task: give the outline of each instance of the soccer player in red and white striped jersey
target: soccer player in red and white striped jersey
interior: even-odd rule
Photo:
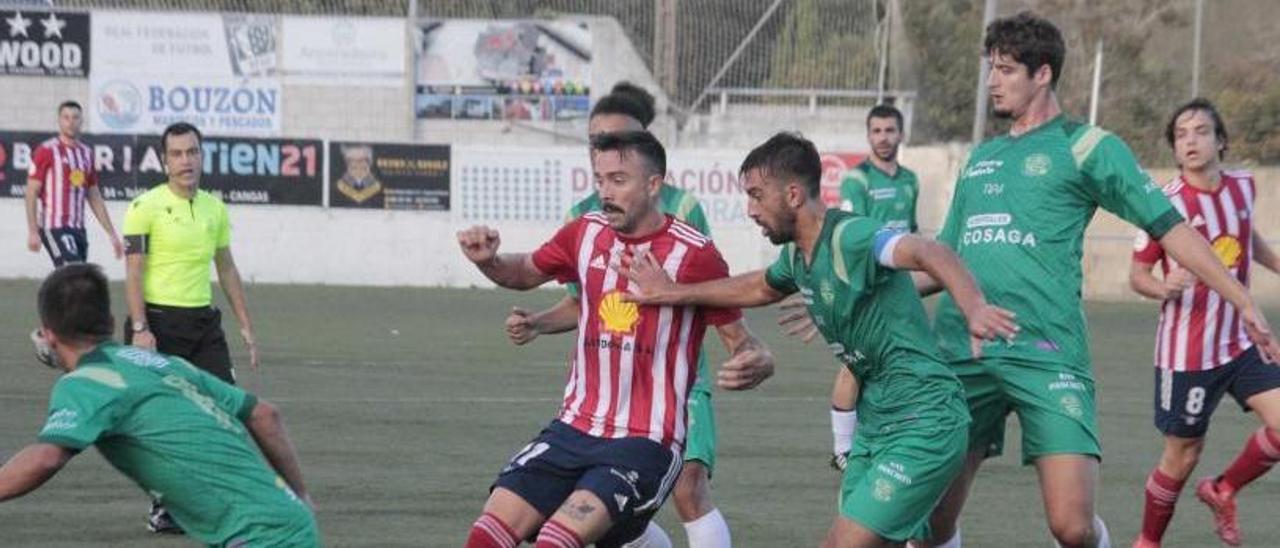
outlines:
[[[1214,513],[1217,534],[1227,545],[1239,545],[1241,537],[1236,518],[1236,492],[1280,461],[1280,367],[1264,363],[1245,332],[1239,312],[1214,291],[1196,280],[1143,233],[1136,240],[1130,277],[1132,287],[1141,294],[1163,302],[1156,339],[1155,360],[1155,423],[1165,437],[1164,453],[1147,480],[1142,532],[1134,547],[1158,546],[1173,514],[1178,495],[1199,460],[1211,416],[1223,394],[1230,393],[1243,409],[1255,411],[1265,425],[1249,437],[1243,450],[1221,475],[1200,480],[1196,494]],[[1256,188],[1252,173],[1222,169],[1219,163],[1227,148],[1227,132],[1213,104],[1198,98],[1176,110],[1165,132],[1180,167],[1180,175],[1165,186],[1165,193],[1194,229],[1204,236],[1225,267],[1247,288],[1253,262],[1280,273],[1280,259],[1254,228]],[[1154,265],[1160,264],[1164,279],[1157,279],[1151,272]]]
[[[79,140],[82,124],[82,107],[74,101],[65,101],[58,107],[59,134],[41,143],[33,154],[25,194],[28,235],[27,248],[36,253],[43,243],[55,267],[66,263],[86,261],[88,244],[84,226],[84,207],[86,200],[107,234],[117,259],[123,257],[123,246],[112,224],[98,185],[98,177],[91,148]]]
[[[694,282],[727,277],[728,268],[712,242],[692,227],[661,212],[658,200],[666,171],[665,152],[653,136],[643,131],[606,134],[592,138],[595,177],[602,208],[566,225],[532,254],[498,254],[499,233],[487,227],[473,227],[457,235],[464,254],[493,282],[511,289],[531,289],[552,280],[578,283],[582,289],[577,340],[559,415],[540,435],[513,457],[497,479],[482,516],[473,524],[467,548],[510,547],[537,532],[538,547],[621,546],[639,537],[670,491],[682,465],[681,451],[686,429],[686,401],[695,380],[702,338],[708,326],[714,327],[732,355],[719,372],[719,386],[728,389],[751,389],[773,373],[773,357],[745,327],[739,310],[684,306],[642,306],[622,299],[631,283],[615,269],[640,256],[653,256],[677,281]]]

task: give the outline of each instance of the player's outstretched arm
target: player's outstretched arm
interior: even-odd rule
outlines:
[[[0,469],[0,502],[21,496],[34,490],[56,474],[76,453],[68,449],[51,443],[36,443],[26,447],[7,461]]]
[[[974,339],[974,356],[978,356],[981,340],[993,340],[997,338],[1013,339],[1019,330],[1013,312],[988,304],[972,275],[954,252],[937,241],[914,235],[908,234],[899,237],[892,251],[893,267],[900,269],[924,271],[946,288],[967,320],[970,332]]]
[[[765,278],[765,271],[757,270],[726,278],[722,278],[694,284],[676,284],[660,265],[652,253],[647,252],[628,263],[612,266],[636,285],[623,299],[627,301],[653,305],[697,305],[724,308],[746,308],[762,306],[781,300],[785,295],[769,286]]]
[[[305,486],[294,447],[285,430],[282,417],[277,408],[264,400],[258,400],[246,424],[264,456],[274,469],[286,482],[298,497],[311,504],[309,494]]]
[[[1255,229],[1252,236],[1253,254],[1253,260],[1275,273],[1280,274],[1280,258],[1266,241],[1264,236]]]
[[[500,243],[500,237],[497,230],[484,226],[474,226],[457,233],[458,242],[463,253],[470,261],[474,263],[485,276],[498,285],[509,289],[524,290],[533,288],[549,281],[553,278],[542,272],[534,265],[531,254],[497,254]]]
[[[1135,260],[1131,262],[1130,279],[1131,288],[1136,292],[1148,298],[1160,301],[1181,297],[1183,290],[1190,288],[1196,281],[1185,269],[1177,268],[1162,280],[1155,277],[1152,272],[1154,264]]]
[[[579,301],[573,297],[566,295],[563,299],[550,308],[543,311],[534,313],[519,307],[513,307],[505,323],[505,329],[509,339],[516,345],[523,345],[543,334],[555,334],[570,331],[577,327]]]
[[[1274,364],[1280,356],[1280,346],[1266,320],[1245,287],[1227,271],[1203,237],[1186,223],[1182,221],[1160,237],[1159,242],[1167,254],[1233,305],[1241,312],[1249,338],[1257,345],[1264,361]]]
[[[732,322],[716,326],[717,332],[731,356],[720,368],[717,375],[717,385],[721,388],[729,390],[746,390],[757,386],[772,375],[774,371],[774,358],[770,351],[750,332],[743,320],[739,319]]]

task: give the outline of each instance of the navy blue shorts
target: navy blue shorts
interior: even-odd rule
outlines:
[[[526,501],[549,519],[575,490],[588,490],[604,501],[614,525],[604,537],[595,543],[600,547],[620,546],[639,537],[669,494],[682,467],[680,453],[646,438],[605,439],[587,435],[556,419],[550,423],[535,439],[515,454],[499,475],[493,486],[508,489]]]
[[[1230,393],[1244,411],[1249,411],[1246,401],[1254,395],[1276,388],[1280,388],[1280,366],[1264,363],[1255,347],[1242,353],[1226,365],[1205,371],[1177,371],[1155,368],[1155,427],[1165,435],[1187,438],[1199,438],[1206,434],[1213,413],[1224,394]]]
[[[54,267],[58,267],[64,264],[86,262],[87,258],[88,244],[85,230],[81,228],[65,228],[45,229],[41,228],[38,232],[41,240],[53,263]]]

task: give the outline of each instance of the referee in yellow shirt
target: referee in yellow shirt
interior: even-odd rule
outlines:
[[[199,188],[202,166],[201,133],[189,123],[176,123],[166,128],[160,141],[169,180],[134,199],[126,212],[123,229],[126,259],[126,294],[129,312],[124,331],[127,343],[179,357],[231,384],[236,380],[221,322],[221,312],[212,305],[209,265],[216,265],[219,282],[241,327],[240,332],[249,351],[251,368],[258,369],[257,348],[239,273],[232,256],[227,208],[220,199]],[[148,526],[154,532],[180,533],[161,506],[153,504]]]

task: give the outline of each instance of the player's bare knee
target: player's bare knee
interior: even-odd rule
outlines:
[[[1096,534],[1094,530],[1092,516],[1081,519],[1073,516],[1069,518],[1050,519],[1050,529],[1054,538],[1062,548],[1093,548],[1096,540]]]

